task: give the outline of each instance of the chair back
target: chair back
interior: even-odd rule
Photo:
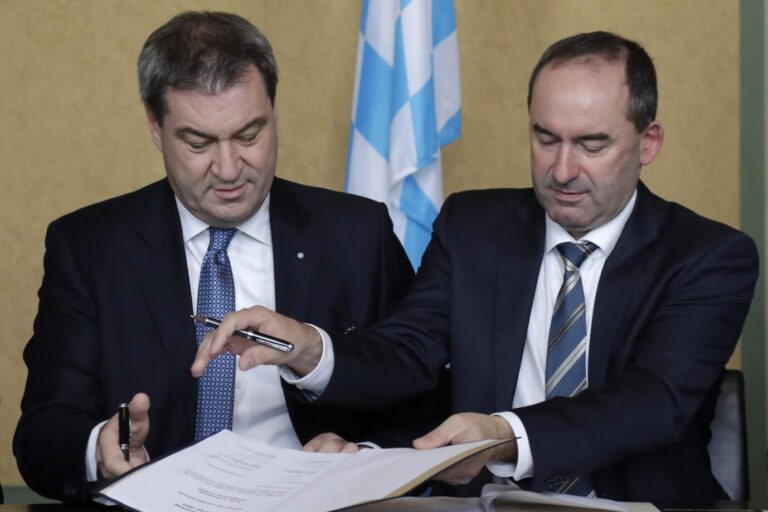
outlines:
[[[724,371],[720,387],[721,392],[716,405],[715,415],[711,427],[712,437],[708,447],[712,468],[712,472],[717,480],[732,500],[745,501],[749,499],[749,486],[747,452],[746,421],[744,393],[744,379],[741,371],[728,369]]]

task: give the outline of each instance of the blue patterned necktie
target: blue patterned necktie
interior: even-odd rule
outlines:
[[[585,301],[579,268],[585,260],[597,247],[589,241],[581,244],[567,242],[556,245],[565,265],[563,282],[555,302],[549,336],[546,369],[546,399],[557,397],[572,397],[584,390],[587,386],[586,359],[587,334]],[[567,479],[557,492],[585,496],[594,496],[589,476],[582,475]]]
[[[199,380],[195,436],[195,441],[201,440],[224,429],[231,429],[234,399],[235,355],[228,352],[217,357],[210,362]],[[227,247],[235,234],[237,229],[223,229],[210,227],[210,244],[202,262],[198,292],[197,315],[208,316],[220,319],[227,313],[235,310],[235,290],[231,267],[227,253]],[[196,328],[196,339],[199,346],[205,335],[211,328],[197,323]]]

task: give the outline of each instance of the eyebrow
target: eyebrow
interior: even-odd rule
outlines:
[[[217,136],[200,131],[190,127],[183,127],[175,130],[175,135],[181,139],[184,135],[191,135],[210,140],[218,140]],[[234,132],[230,137],[236,137],[253,128],[260,128],[267,124],[268,120],[266,116],[262,116],[253,119]]]
[[[608,134],[600,132],[597,133],[593,133],[580,135],[574,138],[574,140],[583,141],[603,141],[611,139]],[[552,132],[536,123],[532,127],[535,132],[545,135],[557,138],[561,138],[561,137]]]
[[[536,123],[534,123],[533,127],[533,131],[534,131],[541,134],[550,136],[554,137],[558,137],[555,134]]]

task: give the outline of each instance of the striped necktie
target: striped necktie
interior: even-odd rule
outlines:
[[[579,268],[586,259],[597,247],[590,242],[580,243],[565,242],[557,245],[565,267],[563,282],[555,302],[549,336],[546,369],[546,399],[557,397],[572,397],[584,390],[587,386],[586,359],[587,334],[585,301]],[[556,492],[586,496],[594,496],[589,476],[583,475],[568,479]]]
[[[234,400],[235,355],[227,352],[211,360],[199,380],[195,436],[195,441],[201,440],[224,429],[231,429]],[[221,319],[226,313],[235,311],[235,290],[232,272],[227,252],[227,248],[237,229],[223,229],[210,227],[210,241],[208,250],[203,259],[198,290],[197,315],[208,316]],[[210,328],[197,323],[195,328],[198,347]]]

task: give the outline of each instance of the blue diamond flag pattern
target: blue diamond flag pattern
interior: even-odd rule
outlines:
[[[458,48],[453,0],[364,0],[358,42],[356,72],[347,163],[346,191],[386,203],[397,235],[402,243],[414,268],[418,268],[422,254],[431,236],[432,224],[442,203],[441,148],[460,136],[461,110]]]

